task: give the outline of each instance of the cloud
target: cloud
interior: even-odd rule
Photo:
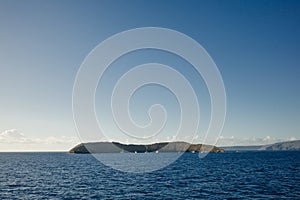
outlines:
[[[0,133],[0,143],[29,143],[34,142],[28,138],[22,133],[14,129],[10,129],[12,130],[6,130]]]
[[[44,138],[31,138],[27,137],[24,133],[17,131],[19,130],[13,129],[9,129],[11,130],[6,130],[0,133],[0,143],[5,144],[48,144],[46,145],[53,144],[75,144],[79,142],[79,139],[76,137],[68,137],[64,136],[56,137],[52,136]]]

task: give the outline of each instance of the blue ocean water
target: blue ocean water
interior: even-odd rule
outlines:
[[[277,199],[281,198],[300,199],[300,151],[280,151],[276,152],[238,152],[212,153],[200,160],[197,154],[186,153],[174,163],[165,168],[154,172],[141,174],[127,173],[115,170],[103,165],[91,155],[85,154],[53,153],[0,153],[0,199],[155,199],[190,199],[201,198],[205,199],[252,198],[264,198]],[[124,162],[130,162],[128,154],[120,154],[119,159],[124,159]]]

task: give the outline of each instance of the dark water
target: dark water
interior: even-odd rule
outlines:
[[[90,155],[79,155],[64,153],[0,153],[0,199],[155,199],[188,199],[201,198],[205,199],[250,198],[264,198],[277,199],[281,198],[300,199],[300,151],[287,152],[268,152],[212,153],[203,159],[199,159],[197,154],[187,153],[174,163],[164,169],[150,173],[142,174],[133,174],[117,171],[105,166]],[[124,162],[129,162],[126,158],[126,154],[123,154]]]

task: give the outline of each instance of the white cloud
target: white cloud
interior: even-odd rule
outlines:
[[[295,137],[289,137],[288,140],[289,141],[297,140],[297,138]]]
[[[33,142],[28,138],[21,132],[18,131],[14,129],[10,129],[12,130],[6,130],[0,133],[0,143],[29,143]]]
[[[48,144],[46,145],[53,144],[75,144],[79,142],[79,139],[76,137],[68,137],[64,136],[56,137],[52,136],[45,138],[31,138],[27,137],[24,133],[17,131],[19,130],[13,129],[9,129],[11,130],[6,130],[0,133],[0,143],[5,144]]]

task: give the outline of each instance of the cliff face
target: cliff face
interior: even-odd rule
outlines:
[[[115,142],[109,143],[111,142],[98,142],[94,143],[83,143],[76,146],[72,148],[69,152],[72,153],[82,153],[80,154],[89,153],[109,153],[132,152],[142,153],[147,152],[157,152],[155,151],[164,152],[206,152],[210,151],[211,152],[224,152],[224,150],[214,146],[209,145],[195,144],[191,144],[183,142],[170,142],[172,143],[165,142],[146,145],[140,145],[130,144],[128,145]]]
[[[296,141],[292,141],[286,142],[276,143],[267,147],[266,146],[266,150],[300,150],[300,140],[294,140]]]
[[[262,151],[266,150],[271,151],[276,151],[295,150],[300,150],[300,140],[294,140],[296,141],[291,141],[283,142],[272,144],[267,145],[249,146],[238,146],[220,147],[223,149],[227,151]]]

